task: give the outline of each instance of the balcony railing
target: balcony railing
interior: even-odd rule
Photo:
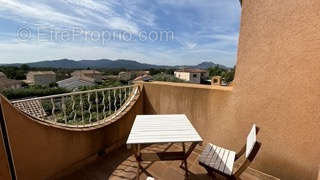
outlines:
[[[50,96],[21,100],[11,102],[14,106],[30,116],[39,120],[52,124],[70,127],[86,127],[105,123],[103,122],[109,121],[124,111],[133,100],[139,92],[138,86],[135,85],[131,86],[126,86],[118,87],[75,92]]]

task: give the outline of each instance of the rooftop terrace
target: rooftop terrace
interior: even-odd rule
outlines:
[[[102,179],[106,178],[115,179],[133,179],[135,175],[137,165],[131,149],[125,149],[125,144],[136,115],[143,114],[185,114],[206,143],[210,142],[235,151],[239,150],[243,144],[252,123],[257,123],[261,128],[258,138],[262,143],[262,147],[251,167],[242,174],[242,179],[277,179],[274,177],[287,177],[287,172],[274,162],[281,163],[280,159],[289,154],[285,152],[279,154],[281,146],[274,147],[277,141],[270,141],[270,125],[254,119],[244,123],[239,123],[234,120],[236,109],[229,103],[233,101],[234,88],[226,87],[197,85],[178,83],[150,82],[145,83],[141,82],[134,86],[93,90],[31,99],[30,103],[36,101],[40,104],[47,101],[55,105],[54,116],[51,108],[43,115],[33,114],[32,107],[27,108],[26,103],[30,100],[17,101],[12,103],[17,107],[12,106],[6,99],[1,98],[1,107],[8,131],[7,134],[10,138],[11,155],[15,158],[14,165],[17,176],[21,177],[59,179]],[[178,164],[182,161],[167,161],[163,162],[144,163],[145,170],[140,177],[152,176],[158,179],[168,179],[172,177],[183,179],[183,171]],[[204,146],[197,146],[196,150],[192,153],[188,160],[189,164],[190,179],[208,179],[205,169],[198,165],[198,156]],[[142,151],[166,150],[170,151],[179,148],[176,144],[165,144],[148,146]],[[4,173],[7,162],[3,158],[0,164]],[[80,110],[82,105],[85,113],[77,113],[77,117],[72,115],[76,110]],[[269,153],[275,153],[275,157],[270,156]],[[277,168],[281,168],[281,173],[277,172]],[[36,168],[39,174],[33,174]],[[68,116],[64,116],[68,112],[72,113]],[[81,101],[78,97],[82,96],[83,103]],[[1,150],[5,155],[5,149]]]
[[[258,138],[262,145],[258,155],[242,177],[244,179],[265,179],[272,178],[268,174],[282,179],[299,180],[319,179],[320,151],[319,115],[320,104],[320,78],[319,47],[320,43],[319,18],[320,7],[318,0],[296,0],[286,1],[247,0],[242,2],[242,13],[235,79],[232,88],[172,83],[146,82],[138,83],[139,91],[130,102],[124,109],[119,108],[119,102],[124,103],[117,92],[111,99],[118,99],[112,105],[107,118],[100,118],[108,111],[99,103],[104,98],[100,91],[83,94],[85,103],[80,103],[78,97],[74,99],[78,108],[84,107],[85,111],[83,118],[80,112],[73,121],[72,113],[68,113],[72,107],[72,96],[61,95],[55,100],[48,102],[59,108],[50,113],[58,111],[56,115],[47,119],[34,117],[16,108],[5,97],[0,97],[1,111],[0,122],[1,126],[0,155],[0,179],[10,179],[16,177],[20,179],[48,179],[52,178],[77,179],[129,179],[134,178],[135,163],[131,153],[124,148],[128,136],[136,115],[147,114],[185,114],[205,142],[210,142],[222,147],[234,150],[241,148],[252,124],[257,124],[261,129]],[[148,174],[163,179],[181,179],[183,171],[176,165],[180,162],[166,162],[146,163]],[[208,178],[196,163],[197,149],[188,160],[192,164],[190,169],[192,179]],[[147,147],[153,149],[163,149],[170,145],[164,145],[160,147]],[[64,98],[71,104],[62,103]],[[142,177],[149,175],[143,173]],[[99,158],[91,158],[100,155]],[[73,122],[83,122],[79,124]]]

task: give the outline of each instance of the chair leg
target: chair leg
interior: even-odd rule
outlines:
[[[210,176],[214,175],[213,174],[211,170],[209,168],[205,167],[206,171],[207,171],[207,175]]]
[[[185,172],[185,177],[188,178],[188,171],[187,158],[185,146],[185,143],[182,143],[183,151],[184,155],[184,159],[181,164],[181,166],[184,162]]]
[[[242,180],[240,178],[233,175],[230,177],[228,177],[228,179],[233,180]]]

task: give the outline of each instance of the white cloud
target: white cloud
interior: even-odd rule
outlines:
[[[194,49],[197,45],[197,43],[185,41],[180,41],[180,42],[183,46],[184,48],[190,50],[190,49]]]
[[[150,25],[150,26],[154,25],[154,15],[148,11],[140,9],[137,5],[131,6],[132,3],[124,3],[120,4],[120,1],[104,1],[82,0],[61,0],[55,2],[55,7],[47,1],[40,1],[32,0],[23,2],[15,0],[0,0],[0,17],[15,21],[20,23],[33,22],[33,24],[45,24],[54,27],[79,26],[90,28],[90,25],[94,25],[101,28],[107,28],[113,30],[119,30],[137,34],[140,28],[138,24]],[[118,12],[116,8],[123,8],[124,12]],[[57,8],[60,6],[65,8]],[[68,8],[68,11],[63,10]]]
[[[16,1],[17,0],[0,0],[1,5],[0,7],[1,17],[8,18],[8,19],[25,22],[27,18],[38,21],[39,22],[47,22],[67,24],[76,25],[82,25],[80,24],[85,22],[81,19],[76,17],[71,16],[61,13],[50,7],[44,4],[36,3],[30,3],[28,4]]]
[[[75,26],[80,28],[85,31],[97,31],[116,30],[123,31],[135,34],[142,30],[146,31],[155,30],[167,30],[174,31],[174,37],[175,41],[165,43],[159,42],[109,42],[105,45],[83,42],[24,42],[15,42],[15,34],[10,35],[0,31],[0,48],[2,52],[0,55],[0,59],[5,62],[53,59],[65,58],[78,59],[92,59],[109,58],[116,59],[120,58],[133,59],[148,63],[165,64],[195,64],[202,60],[214,60],[218,63],[224,64],[232,66],[236,58],[236,50],[238,35],[236,26],[239,22],[240,10],[238,2],[234,0],[162,0],[158,1],[142,0],[137,0],[133,1],[127,0],[58,0],[54,1],[38,0],[19,1],[17,0],[0,0],[0,18],[4,18],[15,21],[22,25],[30,23],[44,24],[54,28],[63,30],[68,27],[72,30]]]
[[[138,34],[139,30],[139,29],[136,24],[129,21],[125,19],[118,17],[113,17],[109,19],[108,19],[106,23],[108,24],[111,29],[120,30],[128,32],[134,34]]]
[[[97,1],[89,0],[60,0],[66,4],[80,6],[78,7],[82,7],[93,10],[105,13],[108,12],[112,12],[112,4],[107,1],[99,1],[104,3],[102,4]]]

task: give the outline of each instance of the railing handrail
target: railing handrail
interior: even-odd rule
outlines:
[[[87,93],[98,92],[110,90],[126,88],[135,87],[139,85],[129,85],[127,86],[123,86],[107,88],[97,89],[84,91],[80,91],[68,93],[59,94],[55,95],[46,96],[33,98],[20,100],[13,101],[10,103],[18,103],[30,101],[33,101],[47,99],[55,98],[67,96],[78,95]]]
[[[13,102],[12,104],[25,113],[42,123],[46,123],[48,125],[66,129],[78,131],[87,130],[104,126],[115,121],[118,118],[122,116],[121,114],[136,100],[140,93],[138,85],[131,85],[129,86],[115,87],[76,92],[29,99]],[[47,110],[43,109],[43,104],[40,100],[50,103],[52,103],[52,107]],[[66,106],[66,98],[71,97],[69,100],[72,105],[70,106]],[[61,102],[55,102],[54,98],[58,97],[61,97]],[[80,94],[80,101],[75,99],[77,94]],[[90,114],[89,119],[83,115],[86,110],[87,115]],[[85,102],[89,103],[89,107],[84,108]],[[95,100],[89,96],[92,95],[95,94]],[[87,99],[81,94],[87,94]],[[67,117],[67,108],[70,111]],[[73,115],[69,117],[70,113],[74,113]],[[94,114],[96,120],[92,118]],[[95,103],[96,108],[92,107]],[[42,113],[38,111],[43,111],[45,115]],[[124,92],[120,90],[124,88]],[[100,94],[100,101],[98,95]],[[105,92],[110,91],[106,94]],[[107,100],[108,104],[105,103]]]

